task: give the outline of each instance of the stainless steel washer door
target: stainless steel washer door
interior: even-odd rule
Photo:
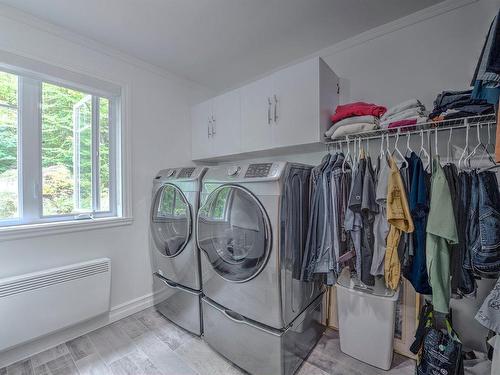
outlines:
[[[192,222],[190,206],[184,194],[179,188],[172,184],[166,183],[159,188],[154,197],[151,216],[151,228],[152,236],[156,250],[162,255],[168,257],[173,257],[179,254],[186,246],[191,235],[192,226]]]
[[[205,204],[199,209],[197,225],[198,234],[197,238],[199,248],[204,251],[217,274],[226,280],[232,282],[245,282],[257,276],[264,267],[269,256],[271,244],[271,234],[269,220],[262,205],[256,197],[244,188],[236,185],[222,185],[214,190],[207,198]]]

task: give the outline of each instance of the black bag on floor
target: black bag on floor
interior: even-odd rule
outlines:
[[[448,320],[445,319],[446,329],[440,330],[435,328],[434,317],[434,313],[431,304],[426,303],[421,312],[419,324],[415,338],[416,338],[410,349],[413,353],[418,354],[416,372],[417,375],[463,375],[462,344]]]

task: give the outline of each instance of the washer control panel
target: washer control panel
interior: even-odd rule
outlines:
[[[195,169],[194,167],[190,167],[188,168],[182,168],[180,172],[177,177],[180,178],[187,178],[191,177]]]
[[[250,164],[247,169],[245,174],[245,178],[247,178],[268,177],[270,171],[272,166],[272,163],[261,163],[257,164]]]
[[[231,166],[226,170],[227,175],[233,177],[233,176],[237,176],[241,170],[241,167],[237,166]]]

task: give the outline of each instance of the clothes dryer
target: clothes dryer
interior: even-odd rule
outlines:
[[[201,180],[206,171],[205,167],[168,168],[159,172],[153,180],[153,194],[150,218],[150,244],[152,256],[154,285],[155,289],[155,306],[158,311],[170,320],[187,330],[197,335],[201,335],[202,331],[201,316],[201,294],[202,284],[201,280],[199,251],[196,244],[195,235],[196,216],[199,203]]]
[[[311,166],[282,162],[271,162],[211,167],[204,176],[202,184],[201,204],[197,221],[197,239],[200,250],[203,274],[203,300],[204,338],[210,346],[239,366],[253,374],[292,374],[316,343],[324,329],[321,325],[322,299],[323,288],[320,283],[300,281],[302,256],[306,242],[309,213]]]

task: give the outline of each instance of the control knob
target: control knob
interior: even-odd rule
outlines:
[[[227,175],[230,176],[235,176],[240,172],[241,168],[238,166],[230,166],[227,170]]]

